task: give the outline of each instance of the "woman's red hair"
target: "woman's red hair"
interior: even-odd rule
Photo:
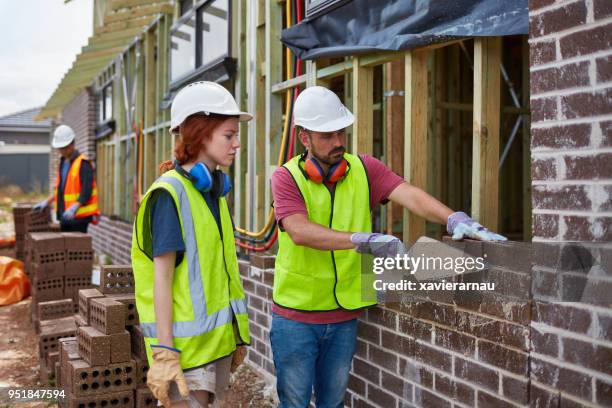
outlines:
[[[229,116],[212,114],[206,115],[197,114],[188,117],[179,127],[179,137],[176,142],[174,152],[176,160],[181,164],[186,163],[195,159],[204,147],[205,142],[210,141],[213,131],[224,122],[228,119]],[[160,174],[175,168],[173,161],[169,160],[162,162],[159,166]]]

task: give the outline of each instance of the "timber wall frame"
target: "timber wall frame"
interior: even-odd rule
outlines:
[[[383,87],[404,90],[390,95],[384,109],[386,146],[384,153],[387,165],[413,185],[426,189],[433,168],[429,162],[428,121],[432,114],[428,99],[428,82],[433,74],[427,62],[434,50],[460,42],[455,41],[402,52],[391,52],[346,57],[331,65],[329,59],[304,62],[305,74],[289,78],[285,63],[285,49],[279,38],[284,25],[285,3],[274,0],[231,0],[232,56],[238,62],[235,77],[224,83],[234,94],[241,107],[255,114],[252,122],[241,125],[241,150],[231,171],[234,187],[230,200],[236,225],[259,231],[266,223],[272,202],[269,179],[276,166],[282,138],[285,103],[289,93],[296,87],[326,85],[341,77],[345,85],[345,103],[355,114],[355,123],[348,133],[350,152],[373,154],[374,111],[382,109],[373,99],[374,70],[383,67],[386,82]],[[98,172],[103,213],[132,221],[135,210],[133,194],[143,194],[158,175],[157,164],[172,157],[175,137],[169,134],[169,109],[160,108],[169,88],[168,38],[173,19],[171,14],[161,14],[96,78],[94,90],[98,90],[109,83],[113,83],[113,117],[116,122],[115,134],[97,140]],[[500,150],[500,88],[501,38],[475,38],[474,43],[474,105],[445,103],[448,109],[473,110],[472,189],[471,210],[473,217],[490,229],[497,230],[499,223],[498,193],[499,181],[498,165]],[[404,240],[413,241],[427,233],[425,220],[389,204],[384,213],[387,232],[393,232],[393,223],[401,222]],[[137,177],[135,154],[137,133],[141,134],[141,173]],[[137,132],[130,126],[128,116],[142,131]],[[388,119],[403,116],[403,124]],[[531,231],[530,218],[525,224],[525,231]],[[395,104],[396,97],[403,98],[404,104]],[[134,94],[129,91],[136,80]],[[531,212],[524,207],[525,218]]]

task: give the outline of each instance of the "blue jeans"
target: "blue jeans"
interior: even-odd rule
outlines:
[[[357,319],[333,324],[311,324],[294,321],[273,313],[270,337],[277,380],[277,390],[280,402],[279,408],[306,408],[309,404],[314,384],[315,401],[318,408],[332,408],[343,407],[351,363],[356,345]]]

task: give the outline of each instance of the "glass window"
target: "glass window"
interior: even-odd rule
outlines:
[[[106,120],[111,119],[113,115],[112,106],[112,85],[110,85],[105,88],[104,97],[104,109],[105,115],[104,120]]]
[[[229,54],[228,44],[229,42],[229,0],[216,0],[206,4],[201,10],[201,22],[202,38],[200,48],[202,55],[202,61],[201,65],[206,65],[216,60]]]
[[[171,32],[171,80],[173,81],[177,79],[196,68],[195,41],[195,15],[192,15],[183,23],[179,25],[176,29]]]

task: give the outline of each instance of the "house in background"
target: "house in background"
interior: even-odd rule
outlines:
[[[35,121],[35,117],[42,108],[38,107],[0,117],[0,188],[10,185],[18,185],[24,192],[41,191],[47,191],[49,186],[49,154],[51,149],[49,139],[51,124],[51,120]]]

